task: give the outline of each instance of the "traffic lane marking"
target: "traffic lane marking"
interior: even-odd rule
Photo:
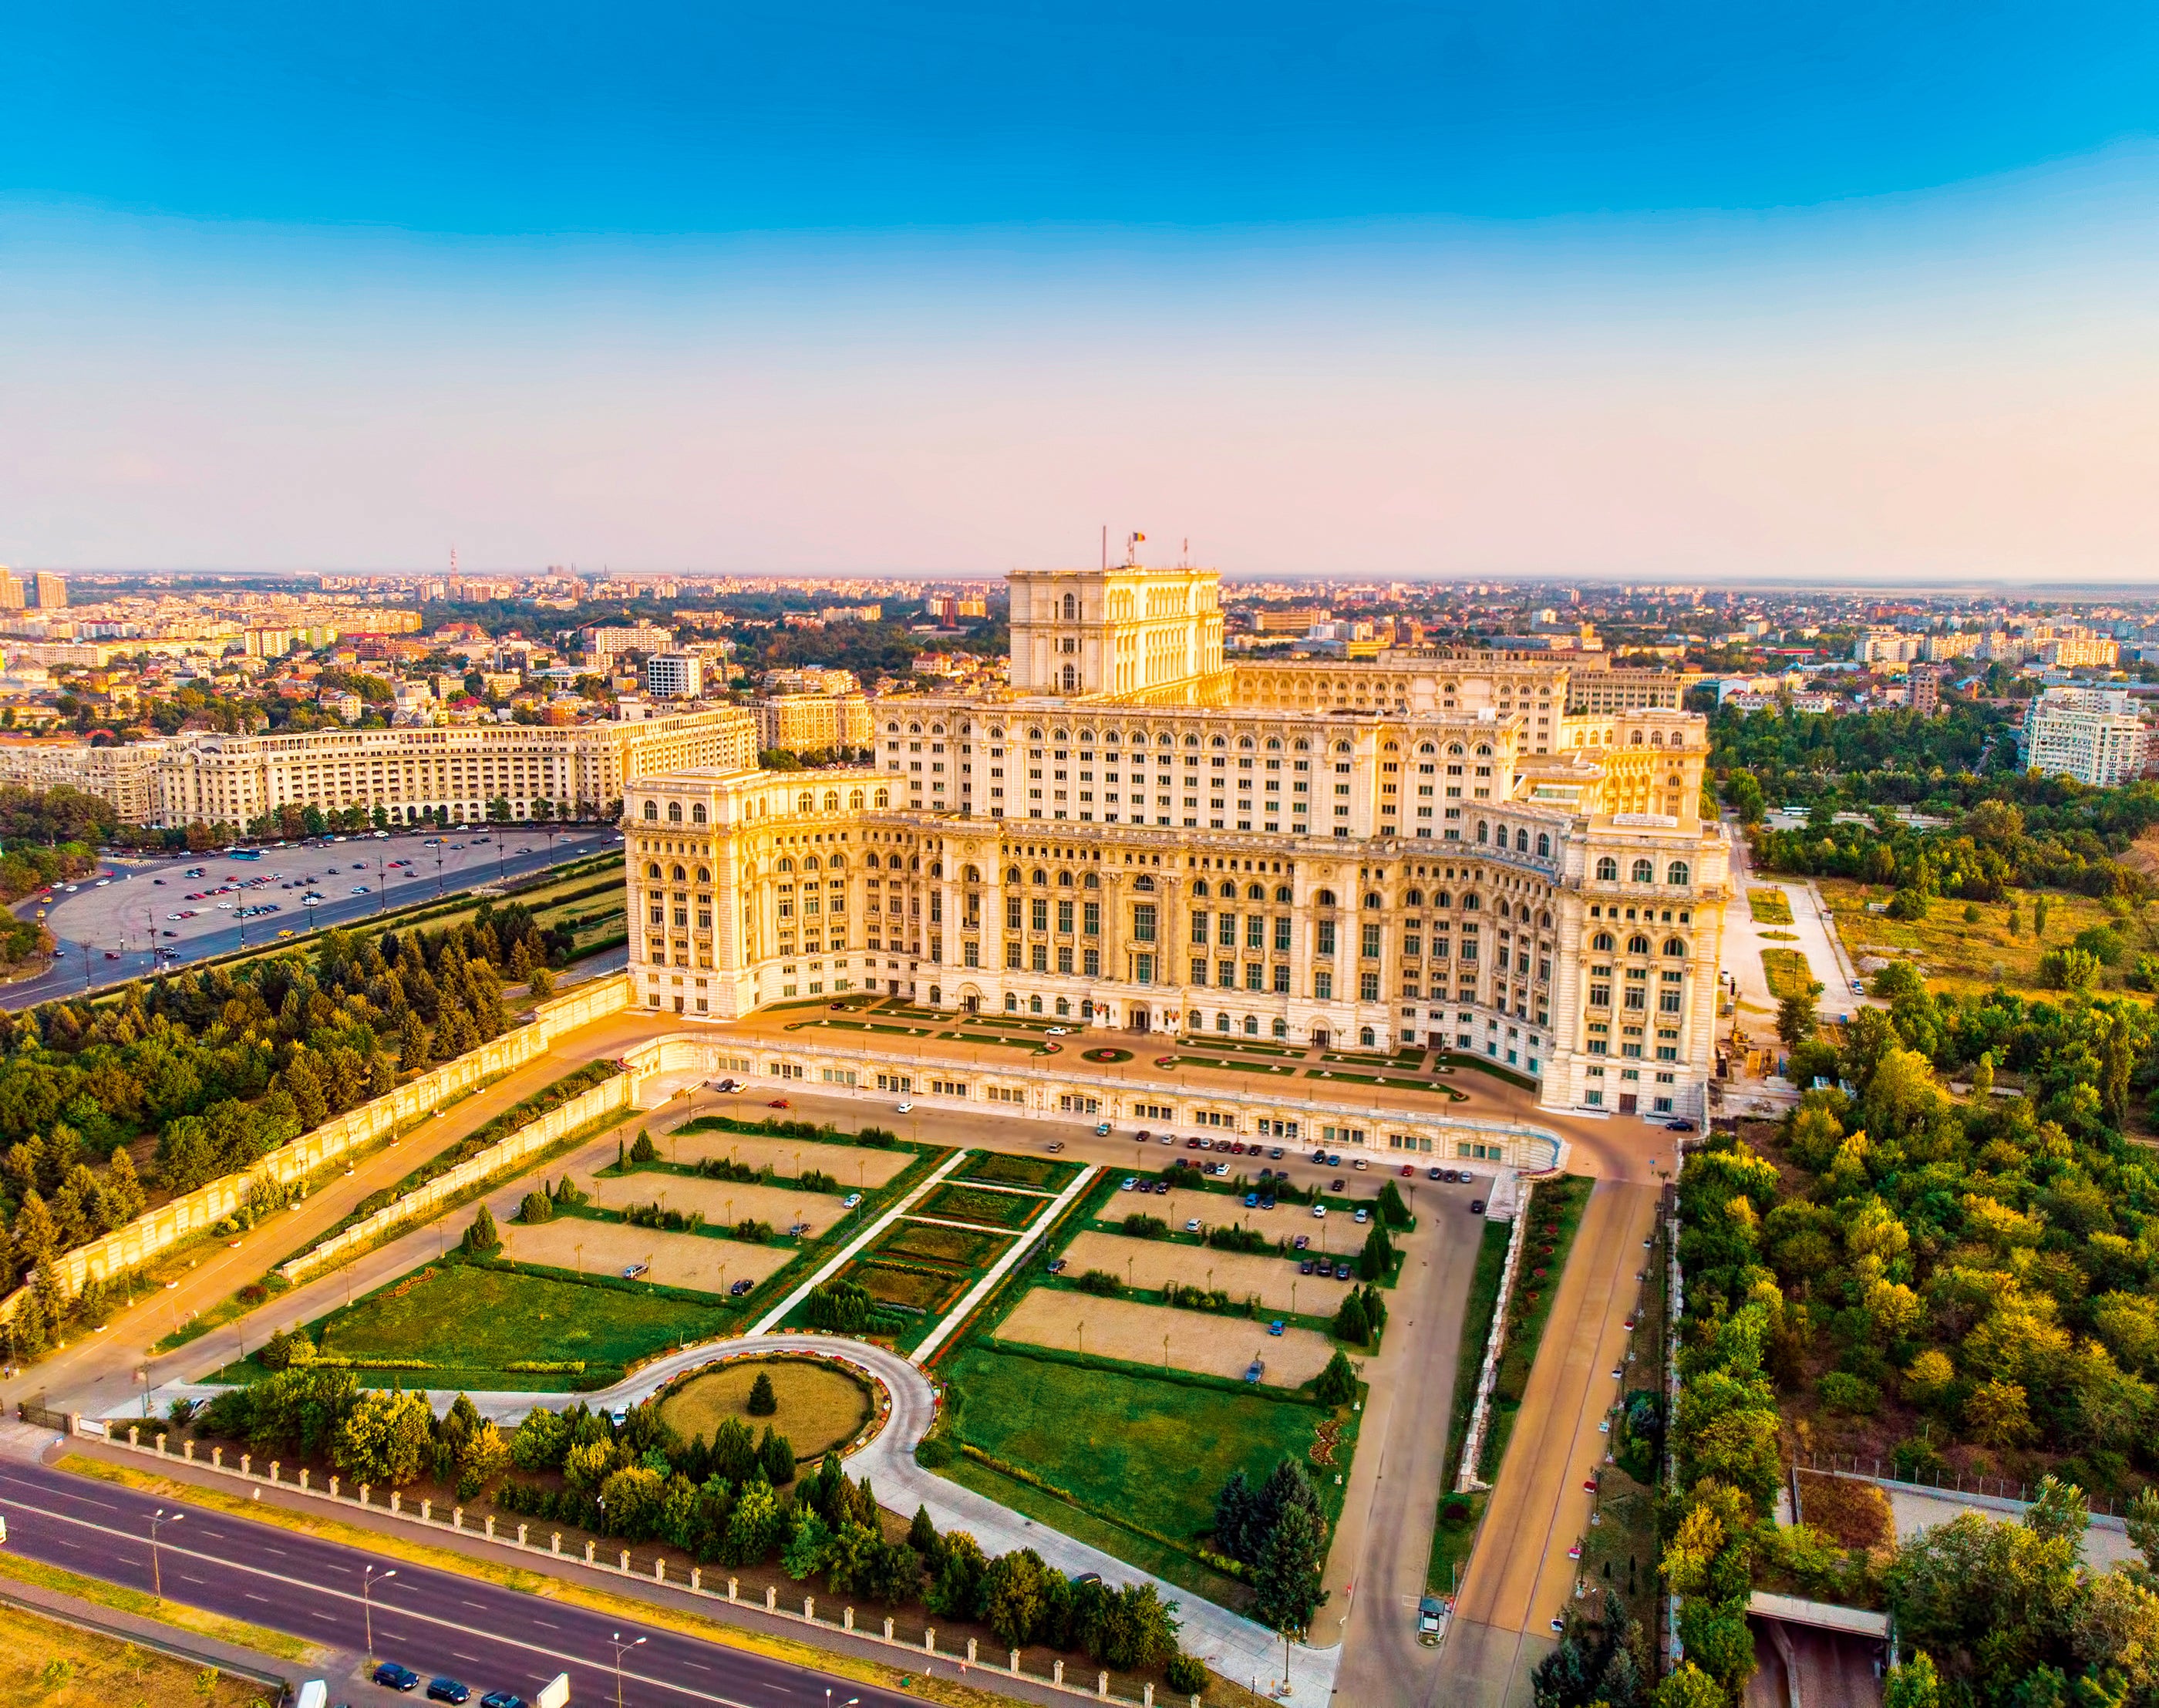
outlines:
[[[365,1597],[303,1581],[242,1561],[203,1553],[176,1543],[160,1541],[161,1549],[203,1563],[245,1571],[306,1593],[332,1597],[348,1602]],[[634,1680],[696,1700],[721,1705],[721,1708],[754,1708],[753,1705],[729,1696],[698,1690],[670,1680],[644,1675],[624,1667],[620,1674],[625,1681]],[[500,1632],[487,1633],[489,1641],[542,1656],[554,1661],[583,1665],[606,1665],[606,1661],[588,1655],[570,1654]],[[55,1512],[24,1500],[0,1498],[0,1504],[64,1524],[71,1524],[124,1540],[138,1541],[139,1538],[69,1514]],[[428,1625],[472,1635],[470,1628],[407,1606],[398,1609]],[[699,1641],[657,1626],[647,1629],[672,1648],[676,1643]],[[776,1690],[784,1695],[797,1694],[793,1688],[775,1681],[758,1680],[758,1689]],[[775,1663],[788,1671],[810,1672],[813,1669],[789,1667],[787,1663]],[[80,1545],[60,1538],[44,1538],[75,1548],[80,1552]],[[246,1598],[267,1603],[267,1598],[242,1591]],[[696,1665],[680,1656],[673,1664]],[[395,1640],[411,1642],[412,1638],[397,1636]],[[505,1596],[519,1593],[505,1590]],[[696,1669],[710,1671],[709,1668],[699,1666]],[[496,1611],[509,1611],[508,1605]]]

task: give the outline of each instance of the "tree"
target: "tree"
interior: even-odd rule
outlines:
[[[1369,1283],[1384,1279],[1392,1267],[1394,1251],[1383,1220],[1370,1226],[1359,1256],[1358,1267],[1360,1279]]]
[[[911,1522],[907,1540],[909,1545],[924,1559],[934,1565],[941,1563],[942,1541],[924,1506],[919,1504],[917,1513]]]
[[[1780,1002],[1777,1022],[1778,1035],[1789,1050],[1794,1050],[1815,1035],[1818,1029],[1816,997],[1820,986],[1813,985],[1807,992],[1788,996]]]
[[[481,1257],[491,1256],[501,1250],[503,1241],[488,1204],[482,1203],[460,1242],[460,1250],[469,1256]]]
[[[774,1416],[778,1410],[777,1399],[769,1372],[759,1370],[756,1376],[748,1395],[746,1408],[749,1415],[758,1416]]]
[[[1892,1669],[1884,1683],[1883,1708],[1939,1708],[1939,1679],[1932,1659],[1924,1651],[1918,1651],[1909,1661]]]
[[[1214,1550],[1231,1559],[1250,1564],[1256,1555],[1256,1540],[1251,1533],[1257,1498],[1241,1469],[1235,1471],[1217,1497],[1212,1529]]]
[[[1383,1225],[1391,1228],[1407,1229],[1411,1224],[1412,1218],[1394,1180],[1388,1180],[1383,1183],[1377,1202],[1377,1210]]]
[[[399,1486],[413,1480],[432,1457],[433,1416],[423,1395],[371,1390],[360,1395],[338,1431],[332,1451],[333,1462],[356,1482]]]
[[[1277,1514],[1256,1563],[1254,1616],[1261,1623],[1285,1634],[1302,1635],[1323,1597],[1319,1581],[1326,1542],[1324,1525],[1318,1514],[1302,1504],[1293,1504]]]
[[[981,1586],[990,1565],[973,1535],[964,1531],[948,1532],[941,1540],[941,1555],[935,1577],[924,1599],[930,1611],[943,1618],[968,1618],[978,1616]]]
[[[1655,1708],[1730,1708],[1727,1696],[1711,1677],[1688,1659],[1661,1682],[1654,1695]]]
[[[1338,1406],[1348,1404],[1355,1396],[1357,1380],[1354,1369],[1345,1353],[1338,1347],[1334,1351],[1328,1364],[1314,1382],[1314,1395],[1328,1406]]]
[[[758,1445],[758,1460],[768,1479],[775,1488],[783,1487],[793,1481],[795,1474],[795,1457],[788,1437],[778,1435],[768,1426]]]
[[[1023,1648],[1032,1642],[1042,1620],[1044,1601],[1044,1564],[1033,1550],[1020,1550],[1001,1556],[990,1565],[982,1586],[983,1618],[1006,1648]]]
[[[1371,1332],[1364,1311],[1361,1294],[1354,1290],[1345,1297],[1338,1307],[1332,1326],[1332,1332],[1337,1338],[1362,1346],[1369,1343]]]

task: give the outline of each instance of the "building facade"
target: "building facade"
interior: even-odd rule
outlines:
[[[755,704],[760,749],[816,753],[841,748],[864,748],[871,744],[873,722],[868,698],[858,694],[789,694],[766,696]]]
[[[2028,705],[2021,734],[2021,753],[2025,767],[2051,775],[2063,775],[2093,786],[2119,786],[2144,775],[2153,758],[2153,732],[2136,712],[2126,691],[2055,687],[2048,689]]]
[[[1705,1111],[1728,869],[1724,834],[1699,810],[1707,734],[1701,717],[1659,706],[1567,717],[1563,665],[1418,659],[1414,666],[1222,665],[1213,573],[1127,567],[1014,575],[1014,692],[881,701],[872,766],[800,774],[703,769],[634,780],[626,795],[634,974],[645,1007],[722,1020],[775,1002],[872,988],[951,1011],[1019,1012],[1144,1032],[1190,1032],[1383,1050],[1413,1044],[1478,1055],[1534,1083],[1547,1106],[1700,1119]]]
[[[650,657],[645,666],[645,686],[647,692],[660,699],[683,699],[697,697],[702,691],[702,660],[692,653],[665,653]]]

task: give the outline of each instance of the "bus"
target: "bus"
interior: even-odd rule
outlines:
[[[230,857],[238,860],[254,861],[262,858],[262,851],[258,848],[235,848],[230,851]]]

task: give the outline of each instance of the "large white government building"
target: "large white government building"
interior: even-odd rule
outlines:
[[[1136,567],[1012,575],[1012,689],[993,696],[910,698],[879,706],[873,767],[791,774],[702,767],[631,781],[625,805],[635,980],[646,1007],[719,1021],[773,1003],[873,988],[956,1012],[1009,1012],[1141,1032],[1193,1032],[1378,1048],[1425,1044],[1480,1055],[1536,1081],[1546,1107],[1701,1119],[1705,1110],[1729,867],[1722,830],[1699,812],[1707,737],[1703,718],[1665,706],[1569,712],[1566,665],[1493,655],[1224,665],[1216,574]]]

